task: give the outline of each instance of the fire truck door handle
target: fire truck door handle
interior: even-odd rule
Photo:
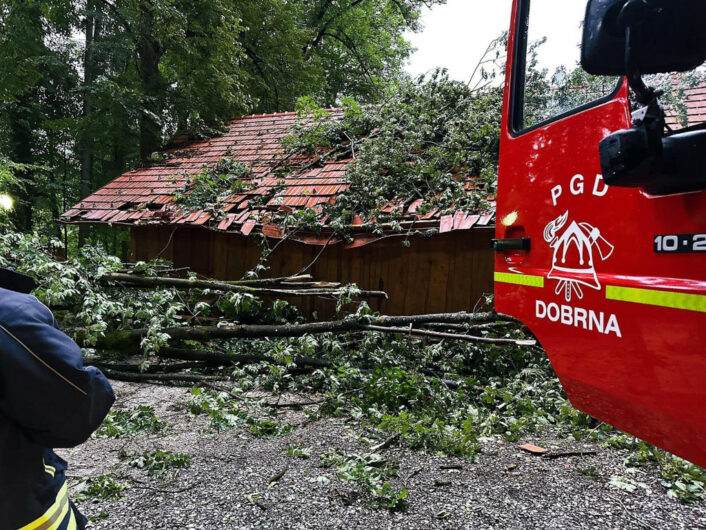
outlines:
[[[525,237],[523,238],[516,238],[494,239],[492,241],[491,247],[497,252],[503,252],[517,250],[525,251],[529,252],[531,248],[531,241],[530,237]]]

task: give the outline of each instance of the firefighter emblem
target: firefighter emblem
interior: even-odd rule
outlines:
[[[544,231],[544,239],[554,251],[552,266],[548,278],[559,281],[554,293],[558,295],[563,291],[566,301],[570,302],[575,294],[579,300],[584,297],[582,286],[598,290],[602,289],[594,265],[594,249],[598,251],[601,261],[605,261],[612,255],[614,248],[601,234],[599,229],[587,223],[572,221],[565,229],[569,216],[569,210],[561,216],[548,224]]]

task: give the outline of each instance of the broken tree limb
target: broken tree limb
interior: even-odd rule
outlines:
[[[518,322],[504,321],[499,322],[493,322],[484,324],[472,325],[471,326],[460,324],[427,323],[422,325],[422,327],[433,329],[442,330],[458,329],[466,332],[470,332],[488,330],[495,330],[496,328],[512,326],[522,326],[522,323]]]
[[[105,369],[119,372],[140,373],[144,374],[163,373],[170,373],[179,372],[183,370],[198,368],[204,368],[204,363],[196,361],[189,361],[170,364],[161,364],[151,365],[141,370],[140,364],[132,363],[107,362],[101,359],[89,358],[84,358],[85,363],[96,367],[102,370]]]
[[[224,380],[224,377],[212,376],[207,376],[195,374],[157,374],[124,372],[106,369],[102,369],[104,375],[110,379],[129,382],[149,382],[153,381],[164,382],[180,382],[195,383],[219,381]]]
[[[277,363],[276,359],[270,356],[262,355],[251,355],[233,354],[177,348],[166,347],[159,350],[156,355],[161,358],[173,359],[191,361],[198,361],[210,364],[222,365],[237,364],[249,364],[263,362]],[[296,365],[301,366],[324,367],[329,367],[331,364],[319,359],[308,357],[299,357],[292,360]]]
[[[162,348],[156,355],[161,358],[183,360],[189,360],[195,363],[200,363],[204,366],[223,366],[231,363],[236,364],[250,364],[265,362],[282,365],[283,361],[264,355],[234,355],[223,353],[177,348]],[[182,374],[174,374],[178,377],[171,378],[166,374],[138,373],[131,371],[120,370],[122,365],[98,362],[93,364],[102,369],[111,379],[134,382],[169,381],[193,382],[192,374],[183,374],[187,378],[181,378]],[[295,367],[290,367],[289,374],[308,373],[319,368],[336,368],[336,365],[322,359],[307,357],[301,357],[293,359]],[[421,373],[429,377],[436,379],[449,388],[457,389],[463,386],[463,382],[443,378],[441,373],[425,368],[420,368]],[[374,370],[362,368],[360,373],[371,374]],[[208,382],[208,376],[196,376]],[[133,365],[128,370],[134,370],[138,365]],[[87,363],[91,363],[92,359],[86,359]],[[217,380],[222,378],[215,377],[211,379]]]
[[[317,322],[301,324],[267,325],[247,325],[239,324],[227,326],[189,326],[164,329],[160,331],[176,341],[207,341],[219,339],[285,337],[300,337],[305,335],[337,332],[364,331],[370,326],[399,327],[433,322],[450,323],[473,323],[512,319],[509,317],[494,313],[462,313],[437,314],[406,316],[380,316],[364,321],[351,318],[337,321]],[[123,351],[137,348],[148,332],[147,328],[112,332],[99,339],[95,345],[86,344],[86,347]],[[82,330],[78,329],[76,333],[77,342],[82,343]]]
[[[288,289],[284,284],[280,287],[261,287],[211,280],[190,279],[163,277],[148,277],[119,273],[107,273],[100,280],[107,282],[118,282],[127,287],[133,286],[150,288],[165,287],[173,287],[183,289],[206,289],[227,292],[234,292],[247,293],[260,296],[270,296],[286,298],[314,296],[338,296],[346,293],[345,289],[337,287],[315,287],[303,289],[292,288]],[[359,290],[354,295],[360,298],[387,298],[387,294],[381,291],[373,291]]]
[[[469,335],[439,332],[409,328],[387,327],[383,326],[369,325],[366,329],[379,332],[405,334],[413,336],[431,337],[435,338],[494,344],[511,344],[525,346],[532,346],[537,343],[533,340],[522,340],[503,338],[497,338],[474,336]]]

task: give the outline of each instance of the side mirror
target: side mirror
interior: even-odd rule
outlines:
[[[693,70],[706,60],[706,0],[589,0],[583,34],[581,64],[588,73],[596,75],[622,75],[629,74],[626,70],[626,56],[629,43],[631,59],[640,74],[651,74]]]
[[[581,63],[587,72],[596,75],[625,75],[638,100],[644,107],[633,114],[633,127],[607,136],[600,144],[599,150],[604,180],[609,186],[635,188],[641,188],[653,195],[665,195],[706,189],[706,127],[700,127],[665,136],[665,112],[659,101],[661,92],[645,85],[641,75],[692,70],[706,61],[706,34],[702,29],[706,22],[706,0],[589,0],[584,30]]]

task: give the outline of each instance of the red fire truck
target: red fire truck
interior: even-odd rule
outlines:
[[[544,347],[570,399],[578,409],[700,465],[706,466],[706,163],[706,126],[701,125],[673,132],[665,128],[665,116],[658,91],[648,87],[642,75],[686,71],[699,67],[706,59],[706,2],[699,0],[590,0],[514,0],[509,42],[499,172],[495,288],[497,309],[526,323]],[[572,109],[556,105],[541,112],[528,108],[527,83],[532,36],[553,28],[559,33],[574,23],[583,40],[576,52],[586,73],[616,77],[614,85],[605,96],[572,103]],[[578,20],[564,18],[581,13]]]

